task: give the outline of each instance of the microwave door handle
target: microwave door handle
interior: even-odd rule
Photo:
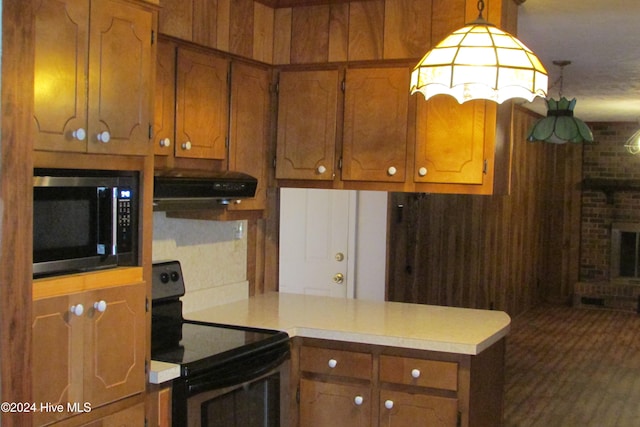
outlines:
[[[113,187],[112,192],[112,200],[111,207],[112,205],[111,220],[112,220],[111,227],[111,255],[117,255],[117,248],[118,214],[118,187]]]
[[[99,255],[108,255],[108,250],[114,255],[115,242],[113,238],[114,232],[113,220],[115,207],[113,201],[113,189],[106,187],[99,187],[97,190],[97,227],[96,234],[97,242],[96,253]],[[108,190],[112,190],[110,195]]]

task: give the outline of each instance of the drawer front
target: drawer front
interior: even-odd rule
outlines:
[[[300,369],[303,371],[329,375],[343,376],[352,378],[365,379],[370,380],[372,375],[372,354],[313,347],[302,347],[300,351]]]
[[[385,382],[418,386],[457,391],[458,385],[458,367],[457,363],[451,362],[435,361],[382,355],[380,358],[380,381]]]
[[[379,423],[380,427],[434,426],[443,427],[454,427],[458,425],[458,399],[427,395],[399,392],[387,390],[381,390],[380,395],[380,402]]]

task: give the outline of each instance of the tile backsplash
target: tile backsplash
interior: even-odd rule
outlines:
[[[210,221],[167,218],[163,212],[155,212],[153,218],[153,261],[180,260],[185,282],[186,294],[183,298],[183,312],[188,313],[224,303],[248,298],[248,283],[246,279],[247,254],[246,221]]]

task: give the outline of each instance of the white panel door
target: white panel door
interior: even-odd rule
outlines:
[[[354,294],[354,282],[353,278],[356,205],[356,192],[345,190],[299,189],[282,188],[280,195],[280,217],[279,288],[280,292],[308,294],[352,298]]]

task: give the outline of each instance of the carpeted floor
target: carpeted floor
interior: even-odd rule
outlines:
[[[546,427],[605,427],[609,426],[628,427],[640,426],[640,315],[633,313],[543,305],[513,319],[511,331],[507,338],[505,400],[505,427],[541,426]]]

